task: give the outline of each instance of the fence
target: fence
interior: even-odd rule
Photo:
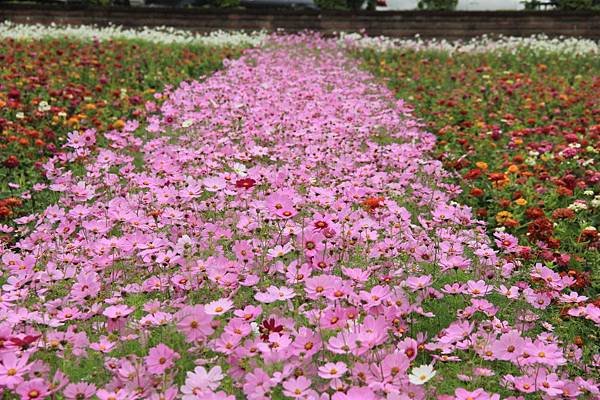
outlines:
[[[320,31],[326,34],[342,31],[364,31],[369,35],[383,35],[395,37],[409,37],[418,34],[424,37],[441,37],[449,39],[474,37],[484,34],[522,36],[543,33],[553,36],[578,36],[600,40],[600,12],[518,11],[492,12],[434,12],[412,11],[390,12],[334,12],[255,10],[146,8],[126,7],[118,8],[46,6],[0,3],[0,19],[23,23],[95,24],[102,26],[110,23],[127,27],[154,26],[168,26],[202,32],[217,30],[274,30],[281,29],[291,32],[306,30]]]

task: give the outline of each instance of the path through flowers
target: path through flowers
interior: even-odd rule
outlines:
[[[148,102],[150,139],[144,141],[132,135],[139,125],[134,121],[106,135],[109,148],[95,149],[95,132],[74,133],[69,137],[70,156],[54,158],[45,166],[54,190],[62,193],[60,202],[41,215],[22,219],[22,240],[2,256],[3,265],[0,386],[24,399],[44,398],[55,392],[68,399],[172,399],[279,398],[336,399],[432,399],[445,391],[435,372],[444,363],[460,362],[464,381],[476,379],[478,389],[456,389],[450,399],[499,399],[485,388],[502,381],[505,394],[541,392],[547,397],[598,394],[595,383],[566,369],[569,353],[525,306],[556,297],[570,282],[541,265],[533,272],[547,285],[542,295],[526,284],[510,287],[509,278],[519,268],[490,247],[483,227],[473,218],[469,209],[452,202],[458,187],[444,182],[448,174],[428,154],[435,141],[411,116],[410,109],[364,72],[334,42],[310,36],[275,37],[267,47],[250,51],[204,82],[185,83],[162,96],[170,96],[160,107]],[[71,158],[90,159],[80,177],[68,172],[62,166]],[[598,321],[598,308],[578,308],[578,316]],[[507,234],[502,243],[508,256],[514,248]]]

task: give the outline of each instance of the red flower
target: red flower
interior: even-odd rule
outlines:
[[[553,230],[553,226],[552,222],[545,217],[539,217],[530,223],[528,230],[529,240],[534,241],[538,240],[545,241],[549,239],[552,234]]]
[[[470,191],[470,195],[474,197],[480,197],[484,195],[484,191],[482,189],[478,188],[474,188]]]
[[[481,176],[482,172],[480,169],[475,168],[468,171],[464,176],[465,179],[475,179]]]
[[[254,179],[250,178],[246,178],[236,181],[235,185],[237,188],[250,189],[254,186],[255,186],[256,182]]]
[[[18,167],[20,163],[17,157],[13,155],[9,156],[8,156],[4,163],[3,163],[5,167],[10,168],[14,168]]]
[[[261,339],[264,341],[268,340],[269,336],[270,333],[275,332],[273,333],[278,333],[283,331],[283,326],[281,325],[277,325],[274,318],[270,318],[269,320],[264,320],[262,324],[259,328],[259,329],[261,333]]]
[[[544,211],[537,207],[530,207],[532,208],[528,208],[525,212],[526,217],[531,220],[535,220],[536,219],[545,216]]]
[[[555,219],[567,219],[574,218],[576,213],[572,210],[568,208],[559,208],[555,210],[554,210],[552,214],[552,218]]]

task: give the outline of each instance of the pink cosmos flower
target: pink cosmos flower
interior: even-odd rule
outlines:
[[[125,325],[127,316],[131,314],[135,310],[127,305],[120,304],[118,305],[110,306],[105,309],[102,314],[108,318],[107,328],[109,332],[111,332],[122,329]]]
[[[283,384],[283,392],[286,396],[299,399],[300,398],[305,398],[308,394],[309,389],[311,385],[311,381],[303,376],[294,379],[290,379],[286,380]]]
[[[537,363],[555,367],[567,363],[562,350],[556,343],[545,343],[537,339],[535,342],[529,343],[524,346],[523,352],[530,356],[525,359],[520,359],[521,363],[529,365],[530,364]]]
[[[98,342],[90,344],[90,348],[94,350],[99,351],[103,353],[110,353],[116,346],[116,342],[113,342],[109,340],[107,336],[101,336]]]
[[[227,187],[227,182],[225,179],[218,177],[208,177],[203,180],[203,184],[204,184],[206,190],[210,192],[218,192],[222,190]]]
[[[28,363],[28,356],[26,353],[20,357],[17,356],[15,352],[9,351],[2,354],[2,361],[0,364],[0,386],[5,386],[11,389],[23,382],[23,375],[29,371],[30,365]]]
[[[258,316],[262,313],[262,309],[260,306],[248,305],[243,309],[238,309],[233,312],[236,317],[244,319],[246,321],[253,321]]]
[[[278,301],[282,301],[290,299],[295,297],[294,290],[283,286],[281,287],[272,286],[268,287],[266,292],[260,292],[255,294],[254,298],[258,301],[264,303],[270,303]]]
[[[481,297],[486,295],[494,290],[493,286],[483,280],[475,281],[471,280],[467,282],[467,286],[466,291],[474,297]]]
[[[348,370],[346,364],[343,362],[337,362],[335,363],[329,362],[319,368],[319,377],[326,379],[333,379],[342,377]]]
[[[179,354],[171,349],[167,346],[161,343],[156,346],[150,349],[149,354],[145,359],[147,368],[150,373],[158,375],[163,374],[167,370],[173,367],[176,360],[180,358]]]
[[[212,302],[205,305],[204,309],[207,314],[212,315],[221,315],[225,313],[230,310],[233,306],[233,302],[229,299],[225,298],[226,299],[220,299]]]
[[[204,306],[200,305],[190,306],[186,307],[179,312],[178,315],[179,322],[177,324],[177,328],[185,335],[188,342],[193,342],[197,340],[203,340],[214,332],[214,330],[211,325],[212,320],[212,316],[211,316],[205,312]]]
[[[38,400],[46,398],[49,394],[49,386],[42,378],[36,378],[31,380],[23,382],[18,385],[16,389],[16,393],[20,395],[21,400]]]
[[[100,389],[95,393],[99,400],[134,400],[138,398],[137,394],[132,393],[125,389],[115,390],[117,391],[112,391],[104,389]]]
[[[287,195],[280,193],[273,193],[266,198],[265,204],[269,212],[274,215],[281,218],[291,218],[298,213],[294,207],[292,199]]]
[[[67,385],[63,391],[63,396],[68,400],[86,400],[92,398],[95,394],[97,390],[96,386],[94,384],[83,382],[79,383],[71,383]]]
[[[524,393],[534,393],[536,390],[536,383],[534,378],[526,375],[519,377],[515,377],[511,380],[514,385],[515,389]]]
[[[432,284],[432,276],[430,275],[423,275],[421,276],[411,276],[406,279],[405,284],[408,287],[413,291],[415,291],[426,288]]]
[[[542,372],[538,374],[536,382],[537,388],[542,391],[546,393],[550,396],[557,396],[563,394],[562,388],[566,385],[564,381],[560,379],[556,373],[550,373]]]
[[[379,399],[371,389],[367,387],[351,387],[346,393],[342,392],[337,392],[332,395],[331,400],[377,400]]]
[[[219,387],[221,381],[224,377],[220,366],[216,366],[207,371],[203,366],[197,366],[192,373],[192,371],[187,371],[185,384],[181,387],[181,391],[183,394],[183,400],[195,400],[199,395],[214,391]]]
[[[491,399],[488,393],[483,389],[479,388],[474,391],[469,391],[461,388],[455,389],[455,400],[489,400]]]

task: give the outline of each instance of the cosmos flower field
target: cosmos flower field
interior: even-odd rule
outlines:
[[[214,34],[208,39],[174,31],[133,32],[116,29],[5,26],[0,26],[2,68],[0,72],[0,231],[0,391],[5,399],[186,399],[477,400],[598,398],[600,303],[598,295],[600,79],[599,48],[595,42],[541,38],[488,40],[459,45],[444,42],[402,41],[346,36],[325,39],[317,35]]]

